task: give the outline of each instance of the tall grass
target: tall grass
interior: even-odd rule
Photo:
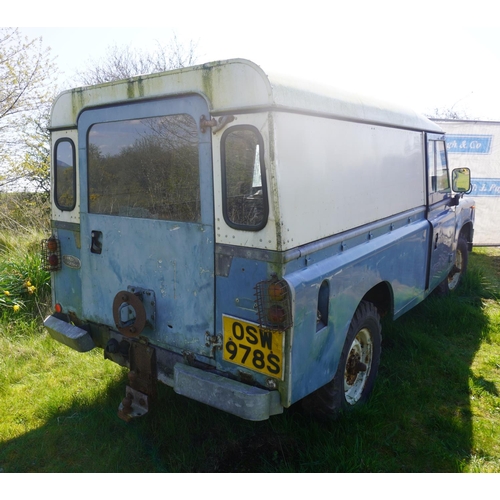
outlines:
[[[33,231],[47,231],[50,227],[50,201],[47,193],[40,193],[20,192],[6,193],[0,191],[0,232],[11,232],[15,235],[23,238],[25,233],[30,233]]]
[[[45,196],[37,193],[0,193],[0,211],[2,215],[0,219],[0,316],[14,320],[16,316],[38,317],[42,318],[46,311],[50,297],[50,273],[42,270],[41,265],[40,241],[47,236],[49,224],[48,215],[48,202]]]

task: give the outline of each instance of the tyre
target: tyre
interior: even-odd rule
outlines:
[[[336,374],[333,380],[304,399],[302,405],[306,412],[312,414],[321,419],[335,418],[342,410],[348,410],[358,407],[366,401],[371,393],[374,385],[380,360],[381,348],[381,328],[380,319],[377,309],[371,302],[362,301],[357,309],[351,322],[341,356]]]
[[[459,285],[464,274],[466,273],[468,261],[468,255],[467,242],[463,236],[459,236],[457,243],[457,247],[455,255],[455,261],[451,270],[447,277],[436,289],[439,295],[445,295],[451,291],[455,290]]]

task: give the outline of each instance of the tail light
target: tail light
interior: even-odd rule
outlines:
[[[283,331],[291,327],[293,322],[292,320],[290,294],[288,283],[282,279],[278,279],[275,274],[271,279],[259,282],[255,287],[258,317],[260,326],[263,328]]]
[[[53,236],[48,239],[42,240],[42,268],[47,271],[57,271],[61,269],[61,262],[60,241]]]

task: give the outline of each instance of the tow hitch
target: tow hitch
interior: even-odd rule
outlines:
[[[155,349],[146,344],[139,342],[132,342],[130,348],[130,371],[128,375],[129,383],[126,388],[126,395],[119,406],[118,413],[118,417],[129,423],[134,418],[142,416],[148,413],[151,402],[156,398],[157,383],[156,353]]]

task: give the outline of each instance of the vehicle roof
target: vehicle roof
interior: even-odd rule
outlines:
[[[266,74],[257,64],[244,59],[230,59],[166,72],[140,76],[123,80],[69,90],[62,93],[57,97],[52,107],[50,129],[76,127],[79,114],[85,109],[101,106],[189,93],[202,94],[206,99],[212,116],[274,109],[390,126],[401,128],[442,133],[442,127],[411,109],[330,87],[279,75]]]

